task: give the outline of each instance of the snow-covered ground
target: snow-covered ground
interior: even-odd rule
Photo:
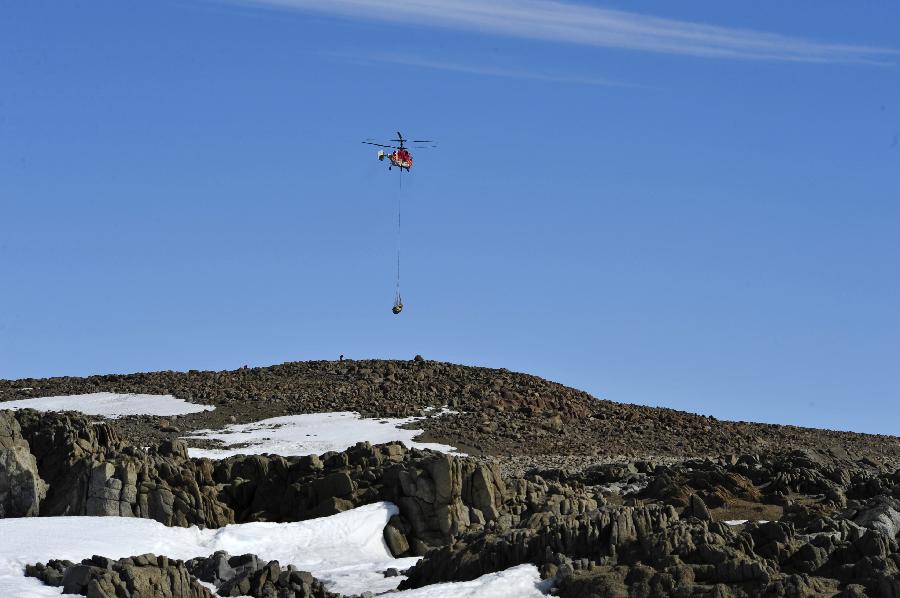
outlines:
[[[748,523],[752,523],[761,524],[768,523],[768,520],[758,520],[752,521],[745,519],[735,520],[727,520],[723,521],[726,525],[733,526],[737,526],[744,525]]]
[[[613,482],[599,486],[600,491],[605,495],[611,495],[630,496],[638,493],[648,486],[650,478],[645,477],[629,482]]]
[[[387,598],[541,598],[549,591],[552,581],[542,581],[537,568],[533,565],[525,564],[495,573],[482,576],[473,581],[436,584],[430,585],[422,588],[387,594]]]
[[[390,566],[404,570],[416,562],[417,558],[393,559],[383,540],[383,529],[390,517],[399,511],[391,503],[377,503],[328,517],[301,522],[282,524],[262,522],[230,525],[217,530],[169,527],[148,519],[109,517],[52,517],[0,519],[0,596],[33,597],[58,595],[59,591],[22,576],[25,563],[44,562],[52,558],[68,559],[76,562],[95,554],[118,558],[150,552],[184,560],[224,550],[234,555],[253,553],[267,560],[278,560],[282,565],[292,564],[309,571],[324,581],[335,591],[351,594],[367,590],[384,591],[395,588],[402,577],[385,578],[381,572]]]
[[[0,402],[0,409],[16,409],[29,408],[41,411],[76,411],[88,415],[115,418],[132,415],[173,416],[191,414],[215,409],[213,406],[195,404],[167,395],[128,394],[104,392],[86,394],[35,398]]]
[[[267,453],[285,456],[298,456],[344,450],[361,441],[368,441],[374,444],[401,441],[409,447],[457,453],[455,447],[436,443],[414,442],[413,438],[420,434],[421,430],[409,430],[399,427],[424,418],[364,418],[354,412],[331,412],[277,417],[246,424],[232,425],[220,430],[202,430],[187,438],[202,438],[221,441],[222,449],[190,449],[190,456],[218,459],[239,454],[258,454]],[[154,395],[99,392],[87,394],[24,399],[0,403],[0,409],[15,409],[30,408],[42,411],[76,411],[88,415],[115,418],[132,415],[175,416],[214,410],[213,406],[193,404],[169,395]],[[437,417],[454,412],[445,408],[427,410],[426,417]]]
[[[301,522],[282,524],[264,522],[232,525],[216,530],[168,527],[152,520],[114,517],[52,517],[1,519],[0,525],[0,595],[21,598],[40,598],[60,595],[59,588],[48,587],[36,580],[24,576],[23,565],[57,558],[78,561],[96,554],[114,558],[153,553],[184,560],[224,550],[234,555],[253,553],[267,560],[277,560],[283,565],[292,564],[317,576],[333,591],[351,595],[369,591],[379,593],[394,589],[403,577],[384,577],[382,572],[390,566],[401,570],[412,566],[419,558],[393,559],[383,540],[383,529],[390,517],[399,511],[392,503],[376,503],[332,516]],[[441,584],[390,595],[399,598],[523,598],[543,596],[537,568],[528,565],[489,575],[470,582]]]
[[[399,427],[422,418],[364,418],[353,412],[333,412],[276,417],[248,424],[231,425],[220,431],[203,430],[187,438],[200,438],[220,441],[224,444],[222,449],[189,449],[190,456],[220,459],[239,454],[258,454],[267,453],[285,456],[298,456],[323,453],[329,451],[342,451],[361,441],[368,441],[375,444],[401,440],[407,447],[424,448],[457,454],[454,447],[435,443],[414,442],[413,438],[420,434],[422,430],[407,430]]]

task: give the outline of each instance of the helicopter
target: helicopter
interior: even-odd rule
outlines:
[[[395,167],[399,168],[401,172],[405,169],[409,173],[413,163],[413,158],[411,153],[404,143],[423,144],[435,143],[429,140],[413,140],[405,139],[402,134],[398,130],[396,139],[388,140],[391,142],[399,145],[377,143],[370,139],[362,142],[362,143],[395,150],[387,154],[383,149],[378,151],[377,157],[381,162],[387,157],[390,163],[389,170]],[[419,145],[415,149],[437,146]]]

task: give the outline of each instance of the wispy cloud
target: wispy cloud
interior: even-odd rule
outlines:
[[[440,70],[466,74],[495,77],[520,79],[571,84],[618,87],[637,87],[634,85],[602,78],[571,75],[552,74],[536,71],[452,62],[431,60],[412,56],[405,56],[390,54],[382,54],[363,58],[340,56],[345,59],[361,64],[383,63],[420,68]]]
[[[231,0],[236,3],[282,9],[310,11],[400,23],[477,31],[485,33],[576,44],[715,58],[791,61],[821,63],[883,63],[888,57],[900,54],[896,49],[860,45],[818,42],[785,35],[696,23],[554,0]]]

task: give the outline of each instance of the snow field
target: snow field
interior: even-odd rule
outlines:
[[[223,442],[222,449],[189,449],[190,456],[218,459],[240,454],[277,454],[283,456],[299,456],[344,450],[364,440],[374,444],[399,441],[410,447],[460,454],[452,446],[435,443],[414,442],[413,438],[420,434],[421,430],[409,430],[399,427],[424,418],[364,418],[354,412],[331,412],[277,417],[246,424],[232,425],[220,430],[203,430],[188,438],[202,438]],[[0,409],[17,409],[30,408],[42,411],[76,411],[87,415],[114,418],[133,415],[170,416],[185,415],[215,409],[213,406],[193,404],[169,395],[155,395],[100,392],[87,394],[24,399],[0,403]],[[437,417],[455,412],[445,408],[427,410],[427,417]]]
[[[223,443],[224,447],[220,449],[207,449],[189,448],[190,457],[205,457],[213,459],[221,459],[240,454],[259,454],[266,453],[284,456],[298,456],[323,453],[329,451],[342,451],[362,441],[368,441],[373,444],[401,441],[408,447],[434,450],[458,454],[453,446],[434,443],[416,442],[412,439],[421,434],[421,430],[409,430],[398,427],[423,418],[363,418],[356,412],[331,412],[277,417],[246,424],[231,425],[220,431],[204,430],[186,438],[215,440]]]
[[[393,559],[383,540],[383,528],[398,509],[392,503],[375,503],[329,517],[285,524],[263,522],[231,525],[216,530],[210,529],[167,527],[153,520],[115,517],[43,517],[0,520],[0,596],[32,597],[59,596],[59,589],[44,586],[36,580],[24,577],[23,565],[58,558],[77,562],[94,554],[115,558],[151,553],[185,560],[223,550],[233,555],[253,553],[266,560],[278,560],[281,565],[292,564],[317,576],[334,591],[349,594],[360,593],[366,590],[383,591],[394,589],[403,577],[384,578],[381,572],[390,567],[406,569],[416,562],[417,558]]]
[[[213,406],[195,404],[167,395],[128,394],[104,392],[86,394],[46,397],[0,402],[0,409],[9,409],[13,410],[27,408],[35,409],[39,411],[77,411],[87,415],[113,418],[134,415],[171,416],[184,415],[212,410]]]
[[[148,519],[109,517],[43,517],[0,520],[0,595],[21,598],[42,598],[60,595],[60,589],[46,586],[37,580],[24,576],[24,566],[29,563],[45,562],[54,558],[78,561],[96,554],[116,558],[152,553],[185,560],[223,550],[233,555],[253,553],[265,560],[277,560],[284,566],[290,564],[313,573],[333,591],[349,594],[359,594],[365,591],[380,593],[394,589],[404,577],[385,578],[381,572],[388,568],[406,569],[418,561],[418,557],[394,559],[382,540],[383,527],[398,510],[392,503],[376,503],[328,517],[295,523],[254,523],[230,525],[217,530],[169,527]],[[543,596],[546,588],[534,566],[523,565],[467,582],[437,584],[424,588],[389,594],[397,598],[528,598]]]

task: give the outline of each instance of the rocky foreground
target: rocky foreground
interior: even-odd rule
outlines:
[[[83,515],[144,517],[172,526],[220,527],[233,522],[306,520],[386,499],[401,510],[385,528],[385,540],[394,556],[424,556],[405,576],[401,589],[465,580],[527,562],[536,565],[560,597],[650,596],[900,596],[900,442],[897,438],[718,420],[671,410],[616,404],[532,376],[416,360],[406,362],[311,362],[225,372],[170,372],[84,378],[0,381],[0,400],[102,391],[162,394],[217,406],[217,410],[176,418],[131,418],[98,422],[80,415],[0,411],[0,517]],[[469,458],[408,449],[397,443],[373,446],[362,443],[343,452],[304,457],[242,456],[216,461],[189,458],[181,435],[191,430],[293,413],[352,410],[379,416],[419,414],[423,408],[449,405],[460,413],[424,421],[426,438],[464,448]],[[311,575],[249,556],[217,554],[182,563],[154,554],[113,561],[99,556],[82,563],[59,561],[31,564],[27,574],[86,596],[207,596],[198,579],[214,586],[221,595],[282,596],[332,596]]]

